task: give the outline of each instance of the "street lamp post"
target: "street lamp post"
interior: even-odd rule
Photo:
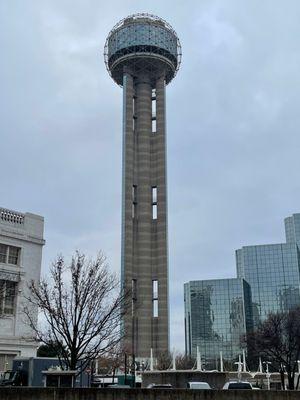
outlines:
[[[242,376],[242,364],[240,354],[239,356],[239,361],[234,363],[234,364],[238,366],[238,380],[240,383]]]
[[[268,390],[270,390],[270,378],[271,374],[269,372],[269,364],[271,364],[271,362],[267,361],[266,361],[262,363],[266,365],[266,370],[267,386]]]

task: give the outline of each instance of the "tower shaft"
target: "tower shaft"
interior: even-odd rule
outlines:
[[[168,281],[167,211],[166,172],[166,140],[165,117],[165,78],[163,74],[156,79],[154,84],[152,79],[146,74],[134,75],[125,70],[123,77],[123,184],[122,239],[122,280],[125,291],[131,293],[131,309],[126,311],[124,318],[125,349],[140,358],[149,357],[151,347],[155,356],[169,349]]]

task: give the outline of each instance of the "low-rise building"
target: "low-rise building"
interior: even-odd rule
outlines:
[[[0,372],[10,368],[12,360],[15,356],[25,356],[27,357],[36,356],[37,344],[33,339],[33,333],[26,323],[22,310],[26,302],[26,293],[28,290],[28,284],[31,280],[38,282],[40,278],[42,254],[42,249],[45,242],[43,237],[44,225],[44,221],[43,217],[29,213],[22,213],[0,208]]]

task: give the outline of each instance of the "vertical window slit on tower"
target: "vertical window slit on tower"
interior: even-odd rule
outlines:
[[[152,133],[156,133],[156,89],[152,89]]]
[[[152,189],[152,204],[158,203],[157,202],[157,186],[153,186]]]
[[[156,119],[152,119],[152,133],[155,134],[156,132]]]
[[[136,218],[137,214],[137,185],[133,185],[132,188],[132,218]]]
[[[135,131],[136,125],[136,121],[135,106],[135,101],[136,97],[134,96],[133,95],[132,102],[132,107],[133,123],[133,131]]]
[[[158,317],[158,280],[153,280],[152,283],[152,294],[153,312],[153,317]]]
[[[137,283],[136,279],[132,279],[132,289],[131,287],[132,295],[132,317],[135,313],[135,303],[137,299]]]
[[[153,220],[157,220],[157,204],[153,204],[152,207],[152,218]]]
[[[152,188],[152,219],[155,220],[157,219],[157,188],[158,187],[154,186]]]

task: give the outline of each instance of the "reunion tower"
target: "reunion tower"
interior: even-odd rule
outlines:
[[[124,290],[131,293],[131,306],[125,314],[123,321],[126,350],[138,358],[149,358],[151,348],[155,358],[161,352],[169,350],[168,272],[167,202],[166,149],[166,86],[174,77],[179,69],[181,58],[181,47],[178,37],[170,25],[159,17],[147,14],[135,14],[120,21],[110,32],[105,45],[105,61],[108,71],[115,82],[123,88],[123,150],[122,235],[122,282]]]

